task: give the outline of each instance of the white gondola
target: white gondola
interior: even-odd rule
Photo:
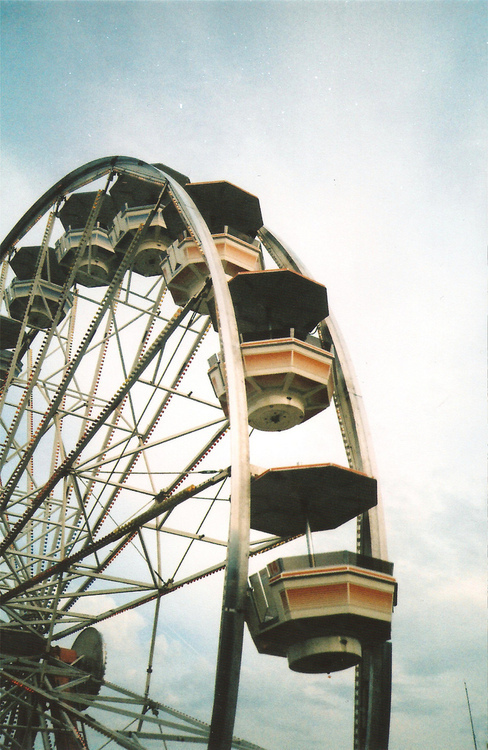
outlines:
[[[309,334],[328,313],[326,288],[299,274],[286,270],[271,270],[237,275],[229,284],[241,340],[241,351],[244,367],[249,424],[256,429],[267,431],[280,431],[289,429],[309,419],[329,406],[333,390],[333,354],[324,348],[320,339]],[[227,411],[227,389],[223,364],[216,355],[210,362],[209,376],[216,395],[225,411]]]
[[[87,246],[85,249],[76,274],[75,279],[79,284],[89,287],[105,286],[110,283],[116,264],[116,256],[107,230],[97,226],[92,232]],[[57,242],[55,246],[58,262],[65,266],[72,265],[75,261],[80,245],[84,231],[83,229],[69,229]]]
[[[209,270],[200,247],[193,239],[188,237],[171,245],[162,261],[161,266],[168,287],[176,304],[183,305],[202,290],[209,276]],[[225,272],[229,280],[241,272],[261,270],[261,256],[258,246],[230,234],[228,227],[224,227],[224,233],[212,235]]]
[[[40,281],[14,279],[6,290],[5,302],[10,315],[14,320],[22,321],[25,313],[28,308],[27,325],[36,328],[48,328],[52,323],[63,293],[63,288],[53,283],[41,279]],[[63,301],[60,319],[64,318],[72,305],[72,298],[71,294]]]
[[[248,613],[248,627],[259,652],[287,657],[290,668],[294,671],[312,673],[332,672],[348,668],[360,663],[363,645],[370,646],[387,641],[391,634],[391,621],[396,584],[392,574],[393,564],[346,551],[314,555],[314,566],[307,556],[284,558],[275,561],[251,577],[251,601]]]
[[[133,267],[136,272],[144,276],[160,275],[161,271],[161,257],[173,240],[169,232],[161,208],[155,212],[150,225],[147,230],[135,253]],[[146,222],[153,207],[147,206],[130,207],[126,205],[114,218],[110,236],[111,241],[117,252],[125,252],[128,248],[140,226]]]
[[[254,428],[265,431],[280,431],[289,429],[312,417],[329,406],[333,390],[332,362],[334,355],[316,346],[291,336],[286,338],[248,342],[241,344],[247,395],[249,424]],[[216,395],[225,411],[227,411],[227,394],[223,368],[219,358],[215,356],[210,361],[209,376]]]

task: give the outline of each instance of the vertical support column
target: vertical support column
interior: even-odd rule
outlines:
[[[392,646],[390,641],[373,647],[364,648],[361,664],[358,668],[357,681],[357,716],[355,724],[355,750],[387,750],[388,746],[390,721],[391,695]]]

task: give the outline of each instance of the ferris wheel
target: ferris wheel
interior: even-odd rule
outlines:
[[[227,182],[196,183],[175,170],[126,157],[109,157],[92,162],[67,175],[38,200],[10,232],[1,246],[0,399],[1,528],[0,551],[0,737],[8,750],[191,747],[259,749],[258,745],[234,736],[244,627],[260,653],[286,659],[292,671],[324,673],[355,667],[354,750],[387,750],[391,685],[391,616],[397,587],[388,561],[382,511],[364,413],[346,350],[329,308],[325,286],[313,280],[299,260],[264,226],[258,198]],[[158,651],[166,607],[193,601],[195,618],[215,604],[204,585],[220,575],[223,579],[218,647],[209,692],[207,721],[188,715],[182,695],[174,709],[159,699]],[[103,632],[107,622],[124,623],[133,611],[143,611],[149,623],[144,657],[137,651],[141,688],[108,680],[112,644]],[[334,404],[347,467],[315,456],[298,464],[294,452],[303,432]],[[314,547],[314,537],[357,518],[357,549],[322,552]],[[279,442],[287,463],[261,467],[262,437]],[[287,556],[285,543],[303,537],[307,554]],[[249,578],[249,561],[267,560]]]

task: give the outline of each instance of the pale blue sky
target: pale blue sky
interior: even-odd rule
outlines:
[[[1,137],[2,237],[42,192],[75,167],[103,155],[122,154],[165,163],[197,180],[227,179],[260,196],[265,223],[288,243],[329,291],[329,301],[348,342],[365,399],[382,482],[390,550],[400,588],[394,623],[394,691],[390,750],[468,750],[472,745],[463,681],[468,683],[479,746],[486,742],[485,593],[485,325],[487,4],[475,2],[153,2],[5,1],[1,2]],[[288,719],[278,690],[287,678],[274,659],[256,687],[249,667],[245,667],[241,703],[252,738],[273,750],[321,750],[326,732],[337,750],[351,745],[339,724],[347,699],[344,684],[290,677],[285,687],[296,710],[295,729],[260,737],[256,729],[269,713]],[[170,620],[178,627],[178,608]]]

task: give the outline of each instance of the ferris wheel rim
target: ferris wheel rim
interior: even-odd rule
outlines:
[[[127,174],[163,186],[168,185],[174,203],[184,218],[189,229],[199,244],[209,267],[220,323],[221,348],[226,363],[229,393],[229,415],[231,424],[232,497],[225,580],[221,617],[221,639],[216,668],[216,679],[219,686],[214,689],[215,704],[210,732],[215,747],[227,747],[232,740],[232,732],[235,718],[244,622],[244,603],[247,585],[247,561],[249,549],[249,458],[246,398],[242,363],[234,311],[225,276],[210,232],[191,198],[171,175],[154,166],[137,159],[117,156],[98,159],[74,170],[52,186],[24,215],[6,237],[1,246],[1,258],[5,257],[8,253],[46,212],[69,193],[106,175]],[[227,696],[222,703],[222,695]]]
[[[111,156],[97,159],[89,162],[68,173],[47,190],[23,215],[6,236],[0,245],[0,260],[3,260],[6,255],[53,205],[68,194],[98,179],[111,172],[125,174],[131,174],[142,179],[150,180],[156,184],[164,185],[165,178],[160,170],[155,166],[134,157],[120,156]]]
[[[378,746],[388,747],[391,701],[392,663],[391,643],[385,643],[379,648],[370,649],[356,668],[354,704],[354,750],[377,750]],[[330,336],[335,350],[334,367],[335,394],[334,399],[350,467],[376,475],[375,462],[366,415],[354,369],[343,337],[333,315],[329,311],[329,317],[321,323]],[[378,504],[357,519],[357,552],[388,560],[385,524],[381,495],[378,491]],[[264,226],[258,233],[262,242],[278,264],[308,275],[306,267],[294,252]]]
[[[338,408],[345,412],[347,421],[345,438],[351,445],[351,467],[375,476],[376,468],[371,438],[359,385],[344,339],[333,313],[329,312],[327,319],[321,323],[326,326],[332,340],[335,351],[334,365],[335,373],[335,398]],[[275,260],[284,266],[311,277],[310,272],[296,254],[265,226],[259,232],[260,238],[271,253],[275,255]],[[375,557],[388,560],[385,526],[382,503],[379,496],[378,505],[368,511],[372,538],[368,542],[368,553]]]

